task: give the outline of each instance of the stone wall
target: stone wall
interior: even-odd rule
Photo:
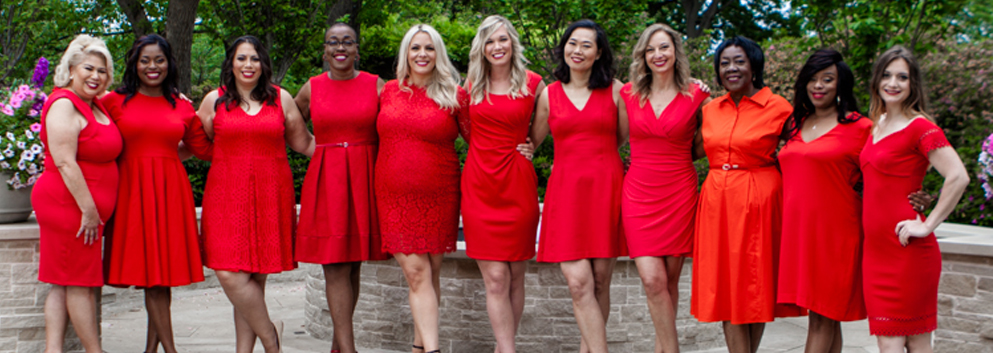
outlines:
[[[935,334],[934,348],[936,352],[977,353],[993,353],[993,258],[971,255],[943,254],[942,274],[939,289],[939,307],[938,328]]]
[[[526,296],[524,314],[517,338],[517,349],[522,352],[578,352],[580,337],[573,315],[571,296],[558,265],[532,262],[528,264],[525,280]],[[407,287],[400,268],[394,260],[364,264],[361,274],[361,293],[354,321],[357,346],[403,351],[408,351],[413,337],[413,328],[407,297]],[[440,340],[442,352],[475,352],[494,351],[494,342],[485,304],[485,286],[475,261],[458,255],[444,259],[441,272]],[[633,261],[619,260],[615,269],[611,287],[611,312],[607,327],[608,343],[612,352],[652,352],[655,336],[640,279]],[[681,349],[685,351],[703,350],[723,346],[724,342],[720,324],[699,322],[689,315],[689,285],[691,263],[684,266],[681,282],[680,304],[677,321]],[[330,340],[333,332],[325,298],[323,274],[320,267],[308,267],[306,316],[308,332],[315,337]]]

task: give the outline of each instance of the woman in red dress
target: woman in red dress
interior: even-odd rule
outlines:
[[[927,105],[921,71],[910,51],[901,46],[895,46],[881,55],[874,65],[871,86],[870,118],[876,123],[860,155],[860,164],[865,182],[863,221],[865,233],[863,268],[863,285],[871,335],[876,335],[880,352],[931,352],[931,332],[937,328],[937,293],[941,267],[941,254],[933,231],[954,209],[969,182],[969,177],[957,153],[947,141],[941,128],[935,125],[927,114]],[[936,207],[926,219],[906,202],[906,196],[920,187],[930,164],[945,178]]]
[[[160,343],[166,353],[175,353],[170,308],[171,296],[170,287],[186,285],[204,280],[199,244],[198,227],[190,182],[176,149],[181,141],[201,155],[209,145],[192,104],[180,98],[176,81],[177,73],[169,44],[163,37],[153,34],[138,39],[129,51],[122,85],[116,91],[103,96],[102,102],[121,132],[124,142],[124,149],[119,160],[120,184],[114,220],[108,226],[106,282],[110,285],[144,287],[148,324],[145,352],[156,352]]]
[[[222,69],[222,87],[208,94],[202,102],[198,112],[206,133],[213,139],[213,158],[204,193],[202,217],[203,255],[205,266],[214,269],[225,292],[234,307],[237,347],[237,353],[247,353],[253,350],[256,338],[260,339],[267,353],[280,352],[282,322],[270,322],[264,298],[266,275],[297,268],[293,258],[293,234],[295,226],[295,204],[292,176],[284,147],[288,144],[297,153],[304,153],[313,141],[292,97],[287,91],[269,84],[272,71],[268,53],[260,41],[251,35],[236,38],[228,50]]]
[[[377,126],[381,147],[375,169],[375,187],[384,249],[394,255],[403,271],[409,287],[409,298],[414,324],[414,351],[440,352],[438,338],[438,309],[440,297],[440,270],[443,254],[455,250],[458,231],[460,164],[453,144],[460,133],[468,142],[468,95],[458,84],[459,74],[451,63],[440,34],[430,26],[421,24],[413,27],[403,37],[398,54],[397,79],[387,82],[381,94]]]
[[[517,144],[526,142],[537,94],[546,88],[539,75],[527,70],[518,33],[505,17],[494,15],[484,19],[472,43],[466,87],[472,99],[469,111],[473,134],[462,178],[462,210],[467,256],[476,259],[486,286],[487,310],[494,333],[498,353],[515,353],[515,336],[523,313],[525,292],[524,287],[526,261],[534,257],[539,215],[536,174],[530,160],[516,151]]]
[[[310,163],[301,194],[300,219],[296,235],[295,256],[297,261],[323,265],[326,295],[334,330],[331,353],[355,353],[352,319],[359,292],[360,269],[362,261],[388,259],[387,254],[382,251],[373,182],[373,176],[378,146],[376,123],[379,105],[379,95],[385,82],[380,77],[355,69],[359,53],[358,35],[349,24],[338,22],[326,30],[323,57],[330,67],[329,71],[313,77],[301,88],[295,100],[305,118],[309,117],[314,125],[315,144]]]
[[[621,203],[622,219],[630,257],[634,259],[643,283],[656,334],[655,352],[678,352],[679,348],[675,322],[678,305],[679,282],[684,260],[692,252],[693,228],[697,198],[697,176],[693,161],[693,143],[699,124],[700,107],[710,101],[710,94],[691,80],[689,62],[684,51],[680,33],[663,24],[654,24],[645,29],[634,47],[629,77],[633,80],[621,90],[629,121],[631,152],[631,165],[624,179]]]
[[[627,118],[620,92],[622,84],[614,78],[613,55],[603,29],[593,21],[581,20],[569,25],[555,49],[558,64],[554,73],[558,81],[550,85],[540,94],[530,134],[531,141],[539,145],[550,133],[554,134],[555,165],[547,187],[537,258],[538,262],[559,262],[572,294],[574,312],[581,334],[581,352],[607,352],[605,324],[610,310],[609,287],[616,257],[628,254],[621,228],[621,189],[623,178],[623,168],[617,148],[624,143],[622,137],[627,135]]]
[[[113,60],[103,40],[80,34],[69,45],[56,68],[54,80],[56,88],[45,102],[41,117],[42,130],[39,137],[45,146],[45,170],[32,190],[32,200],[40,232],[39,281],[52,284],[45,302],[46,351],[61,351],[64,343],[67,319],[71,321],[86,353],[100,353],[95,287],[103,286],[100,236],[103,232],[103,225],[110,217],[114,209],[118,187],[117,158],[123,148],[120,132],[97,98],[111,84],[113,77]]]

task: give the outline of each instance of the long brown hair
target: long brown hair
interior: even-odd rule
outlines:
[[[678,91],[683,94],[689,96],[691,76],[688,58],[685,53],[681,34],[665,24],[653,24],[645,29],[640,36],[631,54],[632,63],[629,68],[629,77],[631,81],[633,94],[638,94],[640,104],[644,106],[651,93],[652,75],[645,58],[645,51],[649,43],[650,38],[656,33],[661,31],[666,33],[670,37],[674,50],[674,73],[673,78]]]
[[[933,118],[927,113],[928,106],[927,95],[923,81],[921,69],[911,51],[901,45],[896,45],[882,54],[874,64],[870,87],[871,95],[869,117],[874,122],[878,122],[880,117],[885,111],[885,104],[879,94],[879,90],[882,82],[884,73],[889,64],[896,60],[901,59],[905,61],[909,68],[909,81],[910,91],[906,100],[901,104],[903,109],[914,116],[921,115],[933,122]]]

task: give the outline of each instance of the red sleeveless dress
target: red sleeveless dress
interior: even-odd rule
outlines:
[[[871,130],[872,122],[853,112],[850,118],[861,118],[855,122],[839,125],[812,141],[804,141],[800,133],[791,138],[778,154],[783,180],[783,226],[781,244],[777,302],[781,304],[794,304],[837,321],[850,321],[866,319],[862,287],[862,198],[856,188],[863,178],[859,168],[859,156]]]
[[[554,163],[546,191],[539,241],[537,260],[541,262],[559,262],[593,258],[610,258],[628,255],[621,223],[621,191],[623,179],[623,168],[617,145],[618,114],[611,87],[595,89],[583,109],[576,108],[566,95],[559,81],[547,87],[550,109],[548,120],[553,137],[555,154]]]
[[[317,147],[311,159],[302,189],[300,215],[295,247],[296,261],[324,264],[388,259],[388,255],[382,251],[373,179],[378,147],[376,121],[379,105],[377,90],[378,76],[361,71],[358,77],[348,80],[331,80],[325,72],[310,79],[311,97],[310,111]]]
[[[429,253],[436,254],[455,251],[459,224],[459,201],[460,163],[453,144],[460,133],[468,140],[468,95],[461,87],[457,88],[460,108],[453,110],[443,109],[428,96],[424,88],[408,86],[408,90],[400,90],[397,80],[390,80],[384,87],[380,97],[381,109],[376,122],[381,144],[375,171],[375,188],[384,250],[390,253],[417,254]]]
[[[863,264],[863,285],[871,335],[908,336],[934,331],[937,326],[937,313],[938,287],[942,264],[941,253],[934,234],[921,238],[912,238],[906,247],[902,246],[894,230],[898,221],[913,220],[918,214],[907,201],[906,196],[919,190],[930,164],[928,157],[929,152],[939,148],[951,146],[941,128],[924,118],[915,118],[908,126],[875,142],[869,136],[860,156],[860,164],[864,179],[864,204],[862,218],[865,234]],[[920,214],[922,222],[926,218]]]
[[[473,134],[461,181],[462,193],[462,212],[467,256],[474,259],[497,261],[522,261],[535,257],[536,237],[539,215],[536,174],[532,163],[515,149],[517,145],[526,141],[537,94],[536,90],[541,81],[541,75],[527,71],[529,95],[513,99],[508,95],[489,95],[489,99],[468,107]]]
[[[696,115],[697,110],[709,94],[700,90],[698,84],[691,85],[689,96],[679,93],[658,116],[649,102],[642,103],[629,82],[621,91],[625,102],[630,129],[631,165],[625,176],[622,191],[622,216],[629,253],[632,258],[643,256],[689,256],[693,248],[693,232],[697,201],[697,174],[692,162],[693,139],[698,125]]]
[[[202,126],[191,103],[177,98],[174,107],[163,97],[151,97],[138,93],[125,103],[125,95],[113,92],[101,99],[124,138],[124,149],[118,160],[120,175],[120,185],[114,219],[108,225],[106,267],[106,280],[108,285],[149,287],[156,286],[181,286],[204,280],[195,207],[188,175],[177,154],[177,146],[181,140],[193,151],[198,152],[210,147],[202,131]]]
[[[102,250],[101,242],[84,246],[84,237],[77,237],[81,222],[82,212],[63,180],[47,147],[45,151],[44,171],[34,186],[32,193],[32,203],[40,229],[39,281],[57,285],[96,287],[104,285],[101,256]],[[76,160],[98,211],[101,221],[106,222],[113,214],[118,190],[118,170],[116,160],[122,149],[122,141],[120,133],[113,121],[106,125],[97,122],[90,106],[68,89],[57,88],[48,98],[44,105],[41,117],[42,130],[39,137],[44,145],[48,146],[47,125],[47,114],[52,104],[59,99],[69,99],[77,110],[87,119],[87,125],[80,132],[78,138]],[[99,101],[94,101],[96,107],[108,115]],[[99,232],[104,233],[101,225]]]
[[[284,117],[280,99],[277,95],[274,105],[264,103],[260,111],[254,115],[248,115],[239,105],[232,105],[229,110],[222,104],[217,107],[213,121],[214,136],[212,165],[209,171],[202,204],[202,228],[204,265],[215,270],[238,271],[253,273],[276,273],[297,268],[293,258],[293,237],[296,215],[292,173],[287,160]]]

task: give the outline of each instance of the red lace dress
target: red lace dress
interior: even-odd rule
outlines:
[[[124,140],[124,149],[119,159],[120,185],[115,216],[108,225],[106,267],[106,281],[108,285],[149,287],[156,286],[181,286],[204,280],[194,200],[188,176],[177,154],[177,146],[181,140],[196,153],[205,150],[210,146],[192,104],[177,97],[174,108],[164,97],[151,97],[138,93],[125,103],[125,95],[111,92],[101,100],[120,130]]]
[[[515,149],[517,145],[526,141],[537,94],[536,90],[541,82],[541,75],[528,71],[529,96],[513,99],[508,95],[489,95],[489,99],[468,107],[473,128],[473,139],[470,145],[462,180],[462,209],[467,256],[474,259],[497,261],[521,261],[534,258],[539,214],[537,187],[537,178],[532,163]]]
[[[460,183],[460,164],[453,143],[460,134],[468,140],[468,94],[459,87],[458,94],[460,108],[453,110],[444,109],[427,96],[425,89],[411,86],[401,90],[396,80],[388,81],[380,94],[380,112],[377,120],[380,148],[375,170],[375,187],[384,249],[388,252],[405,254],[428,253],[436,254],[454,251],[459,227]]]
[[[899,221],[915,219],[919,214],[923,222],[925,217],[916,212],[907,201],[906,196],[919,190],[930,164],[927,154],[936,149],[950,146],[941,128],[921,116],[902,129],[874,142],[870,136],[859,157],[864,180],[864,204],[862,218],[865,233],[863,267],[863,285],[871,335],[906,336],[930,332],[936,329],[937,297],[941,268],[941,253],[934,234],[921,238],[912,238],[906,247],[902,246],[894,230]]]
[[[284,135],[285,123],[280,100],[277,96],[273,105],[265,104],[256,115],[248,115],[240,106],[232,105],[230,111],[222,104],[217,107],[213,121],[213,157],[202,202],[202,224],[204,265],[215,270],[238,271],[253,273],[276,273],[297,268],[293,258],[293,236],[295,225],[295,199],[292,174],[288,162]]]
[[[377,91],[378,76],[361,71],[358,77],[348,80],[331,80],[325,72],[310,79],[311,96],[310,111],[317,147],[310,162],[301,194],[300,218],[296,238],[296,260],[303,262],[325,264],[388,259],[382,250],[373,181],[373,177],[378,147],[376,125],[379,103]]]
[[[75,199],[66,186],[50,153],[46,147],[43,173],[34,186],[32,192],[32,201],[40,231],[38,280],[42,282],[65,286],[99,287],[104,284],[101,256],[102,247],[99,241],[95,244],[85,245],[83,236],[77,237],[81,222],[82,213]],[[41,117],[42,130],[39,137],[43,144],[48,145],[47,126],[47,114],[52,104],[61,98],[69,99],[77,110],[86,118],[87,124],[78,134],[76,161],[102,221],[106,222],[113,214],[118,190],[118,172],[116,160],[122,149],[122,141],[119,130],[112,121],[106,125],[97,122],[90,106],[68,89],[57,88],[48,98],[44,105]],[[103,110],[102,104],[94,101],[97,109]],[[99,232],[104,233],[101,225]]]

